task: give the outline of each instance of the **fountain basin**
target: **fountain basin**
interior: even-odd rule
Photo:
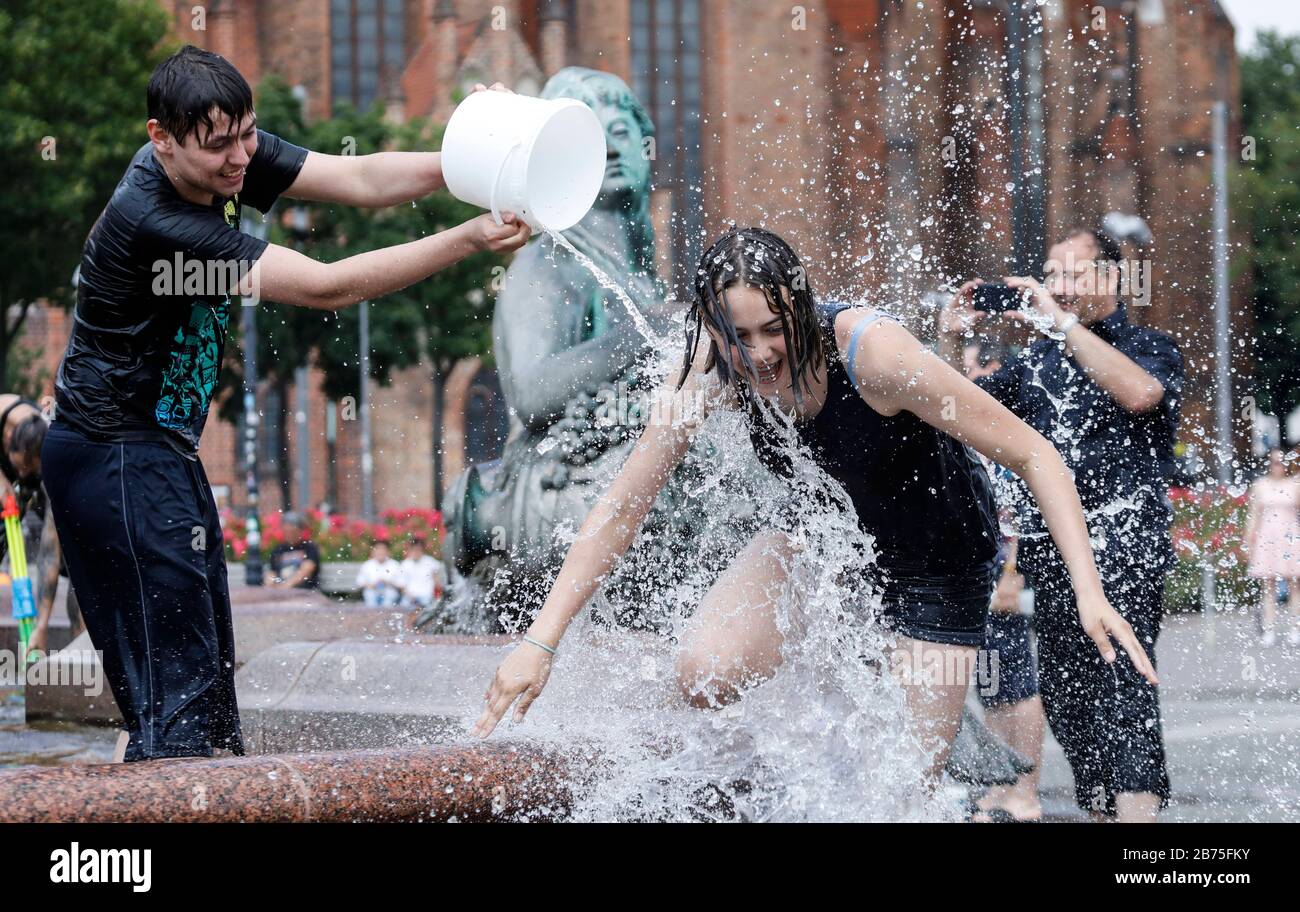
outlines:
[[[565,774],[574,759],[544,752],[533,746],[502,742],[429,748],[350,751],[238,757],[173,759],[51,768],[28,767],[0,772],[0,824],[66,822],[416,822],[542,820],[563,819],[571,798]]]

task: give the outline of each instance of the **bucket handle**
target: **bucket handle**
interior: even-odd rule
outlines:
[[[516,140],[507,151],[502,161],[492,185],[489,197],[489,207],[492,215],[497,225],[504,225],[497,203],[497,194],[500,182],[506,168],[516,149],[523,145],[522,140]]]

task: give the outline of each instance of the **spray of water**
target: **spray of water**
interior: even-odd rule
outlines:
[[[872,539],[861,530],[844,490],[799,449],[788,417],[772,410],[766,417],[793,456],[794,478],[778,480],[756,459],[742,415],[720,410],[704,421],[688,456],[685,510],[696,520],[691,541],[651,548],[644,530],[619,568],[570,629],[547,689],[511,737],[533,739],[550,749],[571,752],[577,744],[582,755],[570,787],[575,820],[948,820],[958,813],[953,799],[931,795],[922,776],[930,761],[907,727],[901,683],[888,673],[885,640],[875,618],[880,602],[863,580],[873,558]],[[768,622],[780,633],[780,661],[774,675],[743,690],[739,699],[706,709],[689,707],[679,678],[677,656],[692,642],[693,618],[719,575],[719,563],[696,554],[700,542],[750,542],[762,540],[764,553],[777,567],[770,620],[751,604],[711,606],[734,635]],[[682,361],[684,337],[659,337],[622,287],[556,232],[549,234],[627,307],[650,350],[651,374],[662,379]],[[630,603],[646,614],[666,619],[660,635],[631,631],[613,623]],[[745,530],[735,528],[735,502],[742,487],[754,508]]]

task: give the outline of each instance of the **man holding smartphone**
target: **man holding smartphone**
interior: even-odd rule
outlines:
[[[1152,659],[1162,616],[1164,575],[1172,560],[1167,486],[1174,471],[1174,446],[1184,374],[1183,359],[1175,341],[1165,334],[1130,323],[1118,293],[1122,255],[1114,240],[1098,231],[1076,228],[1050,249],[1045,285],[1027,277],[1007,277],[1005,285],[1028,296],[1028,311],[1004,310],[998,315],[1039,327],[1049,336],[1031,345],[1021,357],[976,382],[1053,443],[1073,473],[1094,537],[1096,558],[1108,599],[1132,625]],[[1021,531],[1019,565],[1035,592],[1035,621],[1039,637],[1039,684],[1048,720],[1072,767],[1079,806],[1095,815],[1128,821],[1151,820],[1168,803],[1169,787],[1156,687],[1146,681],[1125,657],[1111,667],[1096,661],[1096,650],[1077,622],[1068,573],[1037,512],[1030,510]],[[947,361],[960,370],[963,337],[994,316],[971,306],[979,279],[964,284],[940,316],[940,350]]]
[[[330,312],[396,291],[480,251],[514,251],[528,239],[528,225],[510,215],[501,226],[487,215],[414,241],[326,264],[239,232],[242,204],[267,212],[279,196],[377,208],[412,202],[444,186],[439,153],[384,152],[356,157],[312,153],[258,129],[251,90],[241,74],[221,56],[187,45],[156,67],[147,89],[148,141],[135,156],[86,240],[72,332],[55,380],[56,414],[41,449],[45,482],[72,584],[129,734],[124,760],[211,755],[214,747],[244,753],[234,687],[234,643],[222,533],[212,492],[196,451],[217,384],[234,300],[246,295]]]

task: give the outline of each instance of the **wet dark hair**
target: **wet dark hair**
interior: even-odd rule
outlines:
[[[1092,239],[1098,249],[1100,258],[1116,265],[1120,264],[1124,258],[1120,243],[1107,232],[1099,228],[1075,227],[1066,233],[1063,240],[1069,240],[1081,236],[1087,236]]]
[[[151,76],[147,90],[148,118],[157,120],[178,142],[182,142],[202,124],[210,134],[213,128],[211,112],[214,107],[227,115],[234,124],[253,111],[253,96],[247,81],[229,61],[217,54],[187,44],[158,65]]]
[[[40,461],[40,454],[48,425],[43,416],[34,413],[14,428],[7,453],[22,455],[29,466],[36,466]],[[39,475],[39,471],[32,473]]]
[[[720,380],[735,386],[744,399],[752,401],[746,377],[738,376],[731,367],[731,349],[738,349],[749,376],[757,373],[744,345],[739,341],[725,293],[728,288],[745,283],[766,293],[771,311],[780,318],[796,400],[802,402],[801,383],[808,391],[805,369],[811,367],[814,371],[825,363],[825,346],[806,270],[790,245],[773,233],[758,227],[738,228],[734,226],[704,253],[696,270],[693,301],[686,318],[686,350],[683,370],[678,382],[680,390],[707,329],[722,337],[727,352],[721,352],[712,338],[705,372],[717,369]],[[783,289],[788,303],[783,303]]]

